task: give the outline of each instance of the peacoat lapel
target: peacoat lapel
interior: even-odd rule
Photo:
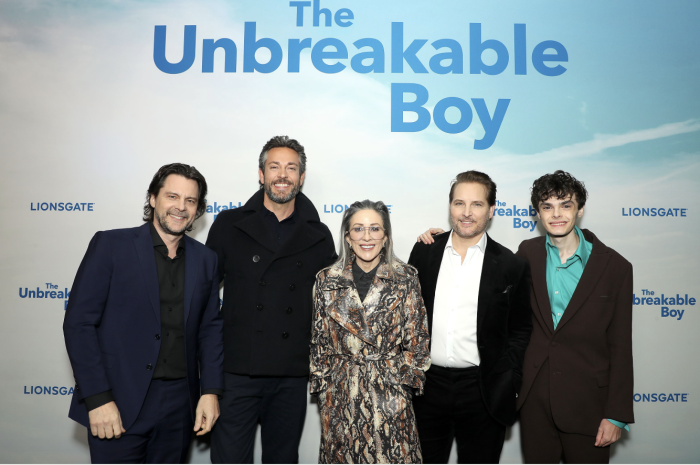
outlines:
[[[235,223],[234,226],[238,228],[264,247],[273,252],[277,251],[279,246],[277,242],[273,237],[262,217],[257,211],[253,211],[253,213]]]
[[[147,223],[137,229],[133,239],[144,280],[154,313],[159,325],[161,324],[160,311],[159,285],[154,253],[153,240],[150,233],[150,225]]]
[[[324,239],[325,235],[309,225],[305,222],[299,221],[293,231],[290,238],[281,245],[277,258],[281,258],[299,253],[313,246]]]
[[[584,236],[593,246],[592,250],[581,277],[577,285],[573,295],[557,327],[558,332],[576,314],[588,298],[601,278],[607,266],[611,255],[607,247],[601,242],[589,230],[583,230]]]
[[[546,272],[547,256],[546,243],[543,241],[535,248],[533,257],[528,257],[531,270],[532,280],[532,284],[537,305],[540,312],[540,317],[549,331],[550,335],[554,333],[554,328],[547,286]]]

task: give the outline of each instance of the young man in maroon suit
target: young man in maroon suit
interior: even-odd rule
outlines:
[[[633,423],[632,304],[633,266],[617,252],[603,244],[591,231],[578,229],[576,222],[583,215],[587,192],[583,184],[563,170],[539,178],[533,183],[531,201],[547,234],[521,242],[517,254],[529,260],[532,276],[531,304],[533,312],[533,330],[523,366],[523,384],[517,406],[521,413],[521,440],[525,463],[559,463],[562,458],[568,463],[609,463],[610,445],[620,438],[622,429],[628,429],[627,423]]]

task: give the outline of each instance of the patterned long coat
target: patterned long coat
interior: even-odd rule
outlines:
[[[398,261],[392,268],[382,260],[363,303],[360,299],[352,275],[352,263],[343,268],[341,261],[317,274],[314,295],[314,316],[311,344],[310,391],[318,394],[322,426],[319,463],[423,463],[411,399],[412,394],[422,395],[426,370],[430,367],[429,336],[426,313],[415,268]]]

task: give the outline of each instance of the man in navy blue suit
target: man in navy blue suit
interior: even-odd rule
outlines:
[[[144,225],[134,228],[98,232],[92,239],[75,278],[63,325],[66,346],[76,381],[69,417],[88,428],[88,440],[92,463],[181,463],[185,461],[193,433],[208,434],[219,415],[218,396],[223,393],[223,323],[219,313],[219,285],[217,254],[185,234],[205,211],[206,180],[194,167],[176,163],[161,167],[150,184],[144,209]]]

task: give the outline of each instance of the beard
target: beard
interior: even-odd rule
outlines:
[[[181,216],[188,220],[189,216],[186,212],[175,212],[166,212],[162,215],[155,212],[155,219],[162,230],[164,232],[167,234],[176,236],[180,235],[184,235],[187,229],[192,225],[193,221],[188,221],[179,231],[172,228],[170,226],[168,223],[168,215],[172,214],[176,216]]]
[[[286,204],[297,196],[301,189],[301,185],[293,183],[289,178],[279,178],[272,181],[266,182],[264,185],[264,189],[268,197],[274,202],[280,204]],[[289,193],[285,195],[278,195],[273,192],[272,187],[272,183],[287,183],[292,187]]]
[[[484,232],[488,224],[488,220],[485,220],[483,223],[475,222],[475,228],[470,232],[464,232],[460,229],[461,227],[460,221],[476,221],[472,218],[463,218],[455,219],[450,215],[449,219],[453,230],[458,236],[464,239],[475,237],[479,235]]]

